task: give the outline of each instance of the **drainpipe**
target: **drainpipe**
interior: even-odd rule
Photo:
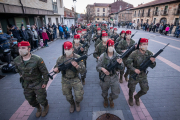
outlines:
[[[20,3],[22,7],[23,15],[25,12],[24,11],[24,7],[21,0],[19,0]]]

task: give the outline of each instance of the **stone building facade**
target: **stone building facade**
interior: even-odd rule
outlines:
[[[142,4],[137,7],[131,9],[132,13],[132,21],[136,23],[149,23],[147,24],[155,23],[153,24],[160,23],[167,23],[177,25],[179,23],[180,11],[180,1],[176,0],[164,0],[158,1],[160,0],[156,0],[145,4]]]

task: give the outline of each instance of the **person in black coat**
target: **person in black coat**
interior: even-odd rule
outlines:
[[[21,42],[20,31],[16,29],[18,28],[16,26],[12,26],[10,30],[8,31],[11,31],[15,39],[16,37],[17,39],[18,40],[16,41]]]
[[[29,40],[29,36],[27,32],[28,31],[26,31],[24,26],[22,26],[20,31],[21,41],[24,40],[24,41],[28,41]]]

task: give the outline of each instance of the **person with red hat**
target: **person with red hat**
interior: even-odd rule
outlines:
[[[56,73],[59,73],[58,66],[59,65],[63,63],[66,64],[71,63],[73,67],[64,71],[60,72],[62,73],[62,77],[61,81],[62,85],[62,91],[64,96],[65,94],[66,98],[66,99],[70,104],[71,105],[69,110],[71,114],[73,111],[74,113],[74,108],[76,105],[76,111],[79,112],[81,108],[80,107],[80,103],[83,99],[83,93],[84,95],[83,86],[79,77],[79,73],[82,74],[87,71],[86,70],[83,60],[77,63],[72,59],[70,58],[75,58],[75,59],[80,57],[80,56],[74,53],[74,51],[73,44],[71,42],[67,41],[68,42],[64,42],[63,47],[63,55],[58,58],[55,66],[53,71]],[[72,88],[73,88],[75,96],[75,101],[74,101],[72,93]],[[70,59],[72,60],[69,60]],[[66,61],[68,62],[65,62]]]
[[[101,28],[97,28],[97,32],[93,37],[93,41],[96,41],[99,37],[100,39],[101,33]]]
[[[14,60],[15,69],[18,74],[19,72],[20,77],[20,81],[24,90],[24,95],[26,99],[32,107],[36,107],[37,108],[36,117],[40,117],[41,116],[43,117],[47,115],[49,108],[48,101],[46,98],[47,96],[46,87],[49,80],[48,73],[48,71],[44,62],[42,58],[36,55],[30,53],[31,48],[30,43],[26,41],[23,41],[18,43],[19,52],[20,56],[17,56]],[[41,106],[41,104],[44,108],[43,112]]]
[[[110,102],[110,107],[113,108],[114,108],[114,104],[113,100],[117,99],[120,93],[120,88],[118,80],[118,76],[116,71],[118,70],[122,70],[124,67],[123,68],[123,63],[121,58],[118,58],[119,54],[114,50],[114,41],[110,39],[106,42],[106,52],[103,53],[99,58],[98,63],[96,67],[97,70],[100,74],[101,77],[103,72],[106,75],[103,82],[103,80],[100,81],[100,85],[102,90],[102,95],[104,99],[103,105],[106,109],[108,106],[108,99]],[[110,71],[109,71],[106,69],[108,64],[114,64],[112,63],[117,62],[119,63],[114,70]],[[111,92],[109,98],[108,97],[108,91],[111,87]]]
[[[77,29],[76,27],[75,34],[79,33],[76,31],[82,31],[81,25],[79,24]]]
[[[120,33],[120,36],[116,39],[115,43],[119,43],[120,41],[126,39],[124,38],[125,36],[125,31],[123,29]]]
[[[116,41],[116,40],[119,36],[117,32],[117,28],[114,28],[114,31],[112,36],[110,36],[111,39],[115,41]]]
[[[130,55],[127,59],[127,66],[130,70],[130,76],[136,73],[138,75],[135,80],[131,77],[130,78],[128,82],[129,94],[129,98],[128,102],[130,106],[133,106],[133,93],[135,90],[135,86],[136,88],[137,83],[139,83],[141,90],[134,96],[135,102],[137,106],[140,106],[140,103],[139,98],[144,95],[146,94],[149,89],[147,77],[147,71],[140,71],[139,68],[143,61],[144,62],[149,56],[152,63],[149,67],[151,67],[153,69],[156,65],[155,58],[150,56],[154,55],[153,54],[152,52],[148,50],[148,39],[144,38],[140,38],[138,43],[137,50],[136,50],[130,54]]]
[[[86,54],[87,54],[88,48],[87,47],[83,48],[83,44],[80,43],[80,37],[77,33],[77,35],[74,35],[74,42],[73,46],[74,50],[74,53],[79,55],[82,56]],[[87,71],[83,74],[81,74],[81,76],[82,84],[85,85],[85,80]],[[86,60],[84,60],[84,63],[86,67]]]
[[[108,35],[109,37],[113,35],[113,27],[110,27],[110,29],[108,33]]]
[[[126,35],[125,39],[120,41],[116,48],[117,53],[122,54],[131,47],[135,44],[135,41],[131,39],[130,35],[131,37],[131,31],[129,30],[126,31]],[[120,71],[120,77],[119,82],[122,83],[123,83],[122,77],[123,75],[124,73],[124,76],[125,80],[128,81],[129,80],[128,76],[130,72],[129,68],[128,67],[125,73],[125,75],[124,72],[125,71]],[[126,68],[127,66],[126,61],[128,57],[128,56],[124,58],[123,57],[123,62],[125,66]]]
[[[101,29],[104,30],[107,32],[108,32],[107,24],[104,24],[103,28]]]
[[[104,30],[104,33],[102,30],[102,32],[103,32],[101,36],[100,38],[96,40],[95,45],[95,49],[96,47],[102,40],[106,42],[108,40],[108,36],[107,32],[106,34]]]

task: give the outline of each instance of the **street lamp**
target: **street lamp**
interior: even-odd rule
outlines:
[[[74,0],[73,0],[74,6],[75,17],[74,26],[76,23],[76,2],[78,1]]]

